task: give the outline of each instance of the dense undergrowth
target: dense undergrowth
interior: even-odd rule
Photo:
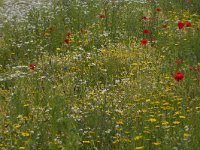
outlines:
[[[143,3],[122,1],[123,2],[95,0],[83,1],[54,1],[51,8],[32,8],[23,21],[19,21],[14,18],[3,25],[1,29],[2,36],[0,40],[0,74],[0,117],[1,121],[0,132],[0,149],[42,149],[91,150],[95,149],[102,150],[138,150],[143,149],[147,150],[162,149],[198,150],[200,144],[199,140],[200,108],[200,53],[199,49],[200,41],[200,28],[199,5],[198,0],[189,1],[165,1],[147,1]]]

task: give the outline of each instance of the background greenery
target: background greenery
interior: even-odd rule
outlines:
[[[150,0],[145,3],[92,0],[82,1],[54,1],[50,8],[34,7],[26,14],[26,19],[20,22],[14,18],[3,25],[1,29],[2,36],[0,40],[0,80],[1,84],[0,93],[0,117],[1,121],[0,132],[0,149],[78,149],[82,150],[97,149],[101,150],[162,149],[199,149],[199,136],[200,94],[199,87],[200,81],[199,77],[200,57],[199,47],[200,43],[199,32],[200,25],[199,4],[197,0],[191,1],[156,1]],[[177,25],[178,21],[191,22],[192,26],[180,30]],[[184,80],[178,81],[174,80],[173,75],[178,70],[184,74]],[[148,45],[141,45],[141,39],[148,39]],[[28,64],[36,64],[35,69],[29,69]],[[151,33],[147,35],[143,33],[145,28]],[[65,44],[64,39],[69,39],[71,43]],[[162,11],[156,11],[157,7]],[[70,37],[66,34],[70,31]],[[175,62],[181,59],[181,63]],[[101,20],[100,15],[104,16]],[[146,16],[147,20],[142,19]]]

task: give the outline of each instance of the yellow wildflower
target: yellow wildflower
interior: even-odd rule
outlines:
[[[131,133],[127,131],[123,132],[126,134],[130,134]]]
[[[28,137],[31,135],[27,132],[22,132],[21,134],[23,135],[21,136]]]
[[[15,125],[15,129],[16,127],[17,129],[21,127],[21,125]]]
[[[153,142],[152,144],[156,146],[160,145],[162,143],[160,142]]]
[[[165,79],[170,79],[170,77],[168,76],[166,76]]]
[[[121,125],[125,124],[121,121],[117,121],[119,122],[116,122],[116,124]]]
[[[166,106],[169,105],[169,104],[170,103],[166,102],[162,104],[164,105],[162,106]]]
[[[184,99],[182,98],[177,98],[178,101],[182,101]]]
[[[141,147],[136,147],[135,150],[143,150],[144,148],[144,146],[139,146]]]
[[[132,63],[132,66],[138,66],[138,63]]]
[[[18,119],[22,119],[24,117],[22,115],[18,115],[17,118]]]
[[[167,121],[162,121],[162,125],[168,125],[170,123]]]
[[[181,114],[181,112],[180,111],[176,111],[175,114],[176,115]]]
[[[112,144],[116,144],[120,142],[119,141],[118,139],[114,141],[113,140]]]
[[[200,107],[197,106],[195,109],[198,109],[196,110],[200,109]]]
[[[111,52],[115,52],[115,50],[111,50]]]
[[[102,49],[100,52],[103,54],[106,53],[106,49]]]
[[[143,133],[150,134],[151,132],[147,130],[144,130]]]
[[[60,48],[56,48],[56,51],[60,51],[62,49]]]
[[[158,121],[154,118],[150,118],[148,121],[152,123]]]
[[[73,42],[74,40],[74,38],[70,38],[70,42]],[[87,42],[87,41],[86,40],[86,42]]]
[[[191,134],[185,133],[184,132],[183,136],[186,141],[190,135]]]
[[[179,118],[183,119],[187,118],[184,116],[179,116]]]
[[[142,110],[143,113],[147,112],[147,110],[143,109]]]
[[[134,140],[138,140],[142,139],[142,136],[140,135],[137,136],[136,137],[135,135]]]
[[[163,55],[161,55],[160,58],[165,58],[165,56]]]
[[[130,144],[131,140],[127,138],[126,138],[122,141],[127,142],[129,142]]]
[[[146,102],[150,102],[151,100],[150,99],[146,99]]]
[[[24,107],[26,107],[30,106],[30,104],[24,104]]]
[[[181,123],[178,121],[173,121],[173,124],[177,125]]]
[[[90,141],[82,141],[83,144],[90,144]]]
[[[23,120],[28,120],[28,118],[29,117],[25,116],[24,115]]]

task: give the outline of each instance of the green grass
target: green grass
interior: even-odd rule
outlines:
[[[199,75],[200,61],[198,48],[200,35],[199,28],[200,19],[195,0],[191,4],[186,2],[168,1],[150,1],[146,4],[123,2],[119,3],[113,2],[110,3],[90,0],[86,2],[78,1],[55,1],[51,8],[43,9],[34,8],[30,10],[24,22],[8,21],[2,28],[3,37],[0,41],[0,69],[1,73],[0,78],[0,119],[2,120],[0,128],[0,149],[40,149],[103,150],[136,150],[143,149],[147,150],[158,149],[168,150],[175,149],[198,149],[199,144],[199,124],[200,106]],[[191,21],[193,27],[186,27],[179,29],[177,25],[178,19],[184,22]],[[183,73],[185,79],[178,81],[174,80],[174,74],[177,70]],[[141,45],[142,38],[148,40],[147,45]],[[36,64],[34,69],[29,69],[28,64]],[[143,29],[148,29],[151,34],[144,34]],[[64,43],[65,39],[69,39],[69,44]],[[160,12],[155,10],[161,8]],[[66,34],[70,31],[70,36]],[[144,20],[145,15],[148,19]]]
[[[4,5],[3,4],[3,0],[0,0],[0,6]]]

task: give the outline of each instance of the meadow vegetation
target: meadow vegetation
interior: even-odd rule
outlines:
[[[14,18],[5,22],[1,28],[0,49],[0,149],[5,150],[25,150],[55,150],[59,149],[64,150],[192,150],[198,150],[200,145],[200,40],[200,3],[196,0],[149,0],[142,2],[125,1],[91,0],[84,1],[80,0],[60,0],[52,2],[51,7],[31,8],[26,15],[26,18],[20,21]]]

